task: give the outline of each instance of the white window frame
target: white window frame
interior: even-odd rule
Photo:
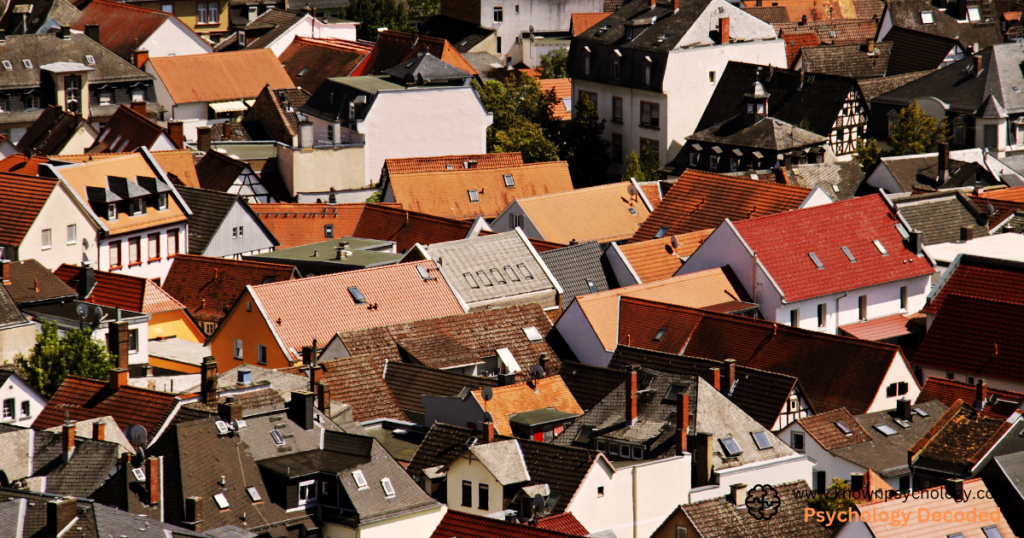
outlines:
[[[316,486],[316,479],[312,480],[307,480],[298,483],[298,498],[297,500],[298,506],[305,506],[305,505],[317,502],[317,496],[318,492]],[[304,490],[312,493],[312,496],[307,495],[304,499],[303,494],[304,488],[309,488]]]
[[[159,193],[157,201],[157,210],[164,210],[168,209],[168,193]]]
[[[244,342],[240,339],[234,339],[234,358],[239,360],[243,360],[243,348]]]
[[[503,6],[495,6],[493,9],[493,23],[498,24],[503,22]]]
[[[67,226],[67,245],[73,245],[77,243],[77,224],[71,224]]]
[[[392,498],[396,496],[396,493],[393,485],[388,477],[381,478],[381,484],[385,494],[385,498]]]
[[[980,11],[978,7],[968,7],[967,12],[968,22],[979,22],[981,19],[980,15]]]
[[[46,250],[52,248],[52,229],[47,229],[42,230],[41,235],[41,249]]]
[[[27,418],[31,417],[31,400],[25,400],[21,402],[22,418]]]
[[[9,420],[13,421],[16,417],[16,402],[14,398],[10,398],[3,401],[3,420],[7,421]]]

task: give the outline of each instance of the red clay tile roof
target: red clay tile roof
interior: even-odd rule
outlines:
[[[785,42],[787,61],[787,66],[792,66],[802,48],[807,47],[815,47],[820,44],[816,35],[812,30],[806,29],[798,30],[787,30],[780,32],[780,36]]]
[[[866,340],[884,340],[913,334],[910,324],[910,318],[901,314],[892,315],[861,322],[840,326],[840,330],[847,335]]]
[[[664,338],[685,343],[685,356],[721,361],[732,357],[740,365],[797,377],[816,412],[846,407],[854,415],[867,413],[899,351],[898,346],[798,329],[761,320],[624,297],[621,301],[622,317],[633,320],[634,325],[646,322],[649,327],[635,331],[653,335],[658,328],[667,328]],[[660,347],[649,338],[632,338],[632,346],[647,349]],[[825,361],[821,357],[843,357],[843,361]],[[681,344],[673,353],[679,354],[684,351]],[[908,368],[905,358],[900,358]]]
[[[141,147],[150,147],[159,140],[164,131],[159,125],[134,111],[131,107],[121,104],[108,121],[104,130],[88,153],[133,152]]]
[[[574,37],[579,35],[603,20],[612,14],[607,12],[600,13],[571,13],[571,30]]]
[[[363,210],[352,236],[359,238],[394,241],[398,252],[404,252],[417,243],[426,245],[454,240],[465,239],[471,227],[471,222],[443,218],[421,213],[406,211],[398,207],[380,204],[367,204]]]
[[[387,30],[379,34],[376,42],[371,52],[350,76],[361,76],[376,75],[417,56],[420,51],[425,51],[447,63],[471,75],[477,75],[477,71],[471,66],[453,46],[444,39],[421,35],[414,36],[410,33]]]
[[[798,208],[810,193],[809,189],[716,174],[688,169],[682,174],[668,191],[659,206],[635,233],[631,241],[642,241],[653,239],[662,227],[668,227],[666,234],[677,235],[717,227],[727,218],[734,221],[763,216]]]
[[[34,259],[10,261],[10,273],[11,283],[4,288],[18,306],[53,299],[73,299],[77,297],[76,291],[68,286],[40,263]]]
[[[388,418],[407,421],[407,417],[382,377],[381,372],[382,365],[373,364],[374,357],[365,355],[357,355],[349,357],[320,362],[319,366],[324,369],[323,380],[327,383],[332,401],[339,401],[352,406],[354,420],[360,422],[380,418]]]
[[[292,82],[312,94],[329,77],[348,77],[373,48],[373,43],[347,41],[338,39],[319,39],[297,36],[279,58]],[[298,74],[304,70],[302,77]]]
[[[970,405],[958,399],[928,431],[909,450],[911,464],[922,459],[950,464],[972,467],[980,461],[985,455],[1007,432],[1014,424],[1004,420],[991,418],[979,413]]]
[[[959,295],[1019,304],[1024,304],[1024,263],[1020,263],[986,258],[970,255],[962,255],[959,265],[949,268],[950,274],[943,285],[932,292],[933,297],[921,312],[928,314],[937,314],[946,298],[951,295]]]
[[[541,89],[545,94],[553,89],[557,101],[552,112],[553,119],[560,121],[567,121],[571,119],[572,114],[572,110],[565,107],[563,100],[567,98],[571,99],[572,93],[572,83],[570,78],[563,79],[543,79],[539,80]]]
[[[84,420],[106,416],[112,416],[121,430],[134,423],[143,426],[151,438],[163,424],[175,406],[175,395],[131,386],[124,386],[115,391],[110,389],[107,381],[100,381],[77,376],[68,376],[33,423],[32,427],[36,429],[46,429],[63,425],[66,411],[71,420]]]
[[[84,300],[89,303],[148,314],[154,314],[185,309],[185,305],[179,302],[153,282],[147,279],[118,273],[94,271],[96,284]],[[78,289],[81,267],[63,264],[53,273],[73,289]]]
[[[48,163],[51,160],[45,157],[37,156],[28,157],[20,153],[16,153],[0,161],[0,172],[4,172],[28,176],[39,176],[39,165]]]
[[[851,413],[844,408],[838,409],[797,420],[798,424],[825,450],[829,451],[871,440],[871,436],[855,418]],[[844,424],[851,431],[849,435],[843,433],[838,426],[837,422]]]
[[[195,169],[195,163],[189,150],[171,150],[151,152],[151,154],[172,182],[195,188],[200,188],[198,176]]]
[[[790,17],[786,6],[754,6],[745,6],[742,9],[751,15],[771,24],[786,23],[790,22]]]
[[[539,524],[535,526],[512,523],[487,517],[473,515],[453,510],[449,510],[445,515],[430,538],[567,538],[580,535],[568,534],[551,529],[544,528]]]
[[[982,192],[982,198],[1015,202],[1024,203],[1024,187],[1015,187],[1013,188],[1000,189]]]
[[[781,23],[772,25],[781,35],[791,35],[791,32],[803,32],[808,29],[816,34],[818,44],[831,45],[838,45],[863,44],[868,39],[873,39],[877,33],[878,22],[872,19],[870,15],[862,18],[810,21],[802,27],[800,22]]]
[[[947,295],[914,357],[914,365],[986,378],[1017,382],[1024,382],[1024,371],[1019,367],[1024,361],[1024,331],[1020,331],[1020,320],[1024,318],[1024,304],[999,301],[959,295]]]
[[[571,512],[567,512],[560,514],[546,517],[538,519],[535,524],[537,528],[555,531],[578,536],[585,536],[591,533],[573,516]]]
[[[653,209],[657,209],[662,199],[662,194],[661,189],[658,183],[649,183],[645,184],[640,184],[641,188],[651,204]]]
[[[269,48],[239,51],[153,58],[149,60],[173,101],[178,104],[255,98],[268,83],[272,88],[294,88],[293,83],[273,52]]]
[[[55,179],[22,176],[14,174],[0,173],[0,207],[5,208],[0,214],[0,244],[15,246],[20,245],[26,234],[57,184]]]
[[[441,172],[449,170],[448,165],[454,170],[465,169],[465,163],[472,161],[473,168],[478,169],[511,168],[523,166],[522,154],[518,152],[510,152],[508,153],[497,153],[432,157],[421,157],[386,159],[384,166],[387,175],[396,174],[403,174],[429,172]]]
[[[1007,21],[1017,21],[1021,19],[1021,12],[1005,12],[1002,14],[1002,18]]]
[[[509,417],[519,413],[549,408],[582,416],[583,411],[559,375],[534,380],[532,388],[528,382],[492,388],[493,398],[485,403],[480,389],[471,392],[474,399],[492,415],[495,430],[502,435],[513,436]]]
[[[283,281],[291,279],[295,271],[294,266],[250,261],[245,261],[184,254],[179,254],[175,258],[163,284],[163,289],[174,298],[184,304],[196,320],[217,322],[225,317],[227,311],[235,302],[248,285],[257,285],[272,281]]]
[[[916,401],[921,402],[938,400],[950,407],[958,400],[962,400],[966,402],[975,402],[977,397],[977,387],[963,382],[935,377],[929,377],[923,387]],[[982,412],[983,415],[999,419],[1004,419],[1008,417],[1017,409],[1017,405],[1024,399],[1024,393],[990,388],[986,387],[986,404]]]
[[[325,225],[333,225],[333,238],[346,237],[353,237],[361,215],[366,204],[361,203],[331,204],[318,204],[264,203],[250,206],[266,227],[279,242],[282,249],[324,241],[329,239],[325,234]],[[401,208],[401,204],[384,204],[393,207]]]
[[[594,240],[602,243],[629,239],[651,213],[640,197],[629,194],[630,183],[621,182],[516,199],[517,204],[544,240],[567,245],[573,241],[582,242]]]
[[[461,169],[403,174],[390,174],[389,186],[396,202],[401,203],[404,208],[446,218],[472,220],[479,216],[489,219],[496,217],[513,201],[540,195],[572,191],[573,187],[566,161],[525,164],[513,167]],[[515,187],[506,189],[503,177],[506,173],[512,175]],[[479,202],[471,202],[468,190],[477,190]]]
[[[681,266],[681,257],[686,258],[692,254],[715,229],[707,229],[676,236],[667,235],[661,238],[625,244],[618,247],[642,283],[647,283],[671,278]],[[673,237],[678,241],[679,247],[674,249],[674,254],[670,254],[665,248],[671,244]]]
[[[437,279],[424,281],[415,267],[421,264],[429,270],[437,267],[433,261],[398,264],[354,271],[324,275],[283,282],[252,286],[252,291],[270,328],[276,333],[287,353],[290,347],[298,351],[315,339],[325,343],[338,332],[464,313],[454,293],[440,273]],[[365,297],[365,304],[356,304],[347,289],[356,286]]]
[[[88,3],[72,26],[73,30],[84,31],[87,25],[100,25],[100,44],[123,58],[127,58],[162,25],[174,15],[133,5],[105,0],[95,0]]]
[[[913,253],[894,224],[899,222],[897,210],[890,208],[882,195],[872,195],[733,223],[736,231],[756,254],[760,263],[780,289],[785,301],[789,303],[840,292],[932,274],[936,271],[928,260]],[[814,253],[825,268],[817,269],[809,254]],[[857,260],[851,263],[842,249],[845,245]],[[888,253],[883,255],[873,243],[878,240]]]

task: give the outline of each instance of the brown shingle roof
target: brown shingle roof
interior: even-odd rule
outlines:
[[[332,401],[339,401],[352,406],[354,420],[360,422],[380,418],[390,418],[404,421],[408,419],[383,378],[378,368],[383,366],[374,364],[375,357],[364,355],[354,355],[354,356],[322,362],[318,365],[324,369],[323,380],[327,383]]]
[[[469,64],[453,46],[444,39],[389,30],[385,30],[379,34],[376,42],[371,52],[350,76],[359,76],[376,75],[400,64],[419,55],[420,51],[424,51],[461,70],[471,75],[476,75],[477,71]]]
[[[297,36],[279,58],[288,75],[296,86],[300,86],[311,94],[329,77],[349,77],[353,71],[372,49],[372,44],[334,39],[317,39]]]
[[[60,108],[50,105],[45,108],[38,117],[27,129],[20,139],[16,147],[18,153],[49,155],[60,151],[82,123],[82,118],[76,114],[65,112]]]
[[[55,179],[31,177],[4,173],[0,173],[0,204],[4,209],[0,217],[0,244],[14,246],[19,246],[28,230],[38,217],[43,206],[58,183]]]
[[[427,245],[466,238],[472,225],[470,222],[444,218],[416,212],[407,211],[395,206],[384,204],[366,204],[351,236],[361,238],[394,241],[398,252],[404,252],[417,243]]]
[[[154,314],[185,309],[184,305],[179,302],[153,282],[145,278],[94,270],[95,284],[88,296],[82,300],[90,303],[148,314]],[[63,264],[53,273],[73,289],[78,289],[81,267]]]
[[[281,248],[300,246],[329,239],[325,234],[325,225],[333,225],[333,238],[353,237],[364,208],[368,203],[322,204],[261,203],[251,205],[251,208],[279,242]],[[384,204],[393,207],[402,207],[398,204]]]
[[[928,377],[916,401],[922,402],[938,400],[945,404],[950,406],[958,400],[974,402],[977,396],[977,387],[969,384],[954,380],[932,377]],[[982,414],[986,416],[998,419],[1004,419],[1010,416],[1024,399],[1024,393],[990,388],[986,387],[985,395],[986,401]]]
[[[573,241],[582,242],[592,240],[605,243],[630,238],[651,213],[640,197],[633,197],[628,193],[629,183],[611,184],[561,192],[515,200],[544,240],[566,245]]]
[[[524,412],[549,408],[582,416],[583,411],[561,378],[556,375],[535,380],[531,386],[526,382],[493,388],[493,398],[485,403],[480,389],[470,392],[481,407],[486,407],[487,412],[491,413],[496,431],[503,435],[512,436],[510,416]]]
[[[496,153],[465,155],[457,155],[434,157],[422,157],[386,159],[384,166],[386,174],[404,174],[428,172],[439,172],[464,169],[467,162],[472,162],[473,169],[486,169],[518,167],[524,165],[520,151],[507,153]]]
[[[840,408],[831,411],[797,420],[797,422],[823,449],[828,451],[871,440],[870,435],[846,408]],[[837,423],[842,423],[852,432],[848,435],[841,431]]]
[[[957,400],[923,437],[919,439],[909,450],[909,454],[911,465],[918,464],[946,465],[970,469],[982,459],[985,455],[1012,427],[1013,423],[985,416],[961,400]]]
[[[292,266],[251,261],[233,260],[184,254],[179,254],[175,258],[163,284],[163,289],[186,306],[191,315],[197,320],[218,322],[225,316],[226,312],[242,293],[247,285],[256,285],[271,281],[282,281],[291,279],[296,269]]]
[[[750,7],[744,7],[743,10],[755,17],[771,24],[787,23],[790,22],[790,17],[786,6],[765,6],[761,7],[755,6]]]
[[[132,424],[138,424],[144,427],[151,440],[176,405],[175,395],[131,386],[124,386],[112,391],[107,382],[76,376],[69,376],[63,382],[33,423],[32,427],[36,429],[46,429],[59,426],[64,423],[65,413],[73,420],[84,420],[106,416],[112,416],[119,426],[126,427]]]
[[[212,150],[206,152],[196,165],[195,169],[199,182],[200,188],[224,193],[227,192],[247,165],[243,160],[235,159],[220,151]]]
[[[30,259],[9,262],[10,268],[11,284],[4,286],[14,302],[20,306],[40,301],[61,298],[73,299],[77,297],[76,291],[67,285],[36,260]]]
[[[465,387],[475,388],[486,386],[496,386],[498,381],[494,378],[466,375],[452,371],[440,370],[413,363],[393,361],[388,363],[385,381],[404,412],[411,420],[419,422],[424,421],[425,409],[422,402],[422,395],[458,396]],[[373,366],[379,366],[381,361],[373,360]]]
[[[162,128],[154,122],[136,112],[131,107],[121,104],[108,121],[102,133],[88,153],[133,152],[141,147],[149,148],[160,139],[164,132]]]
[[[74,30],[85,31],[87,25],[98,25],[100,32],[100,44],[121,57],[128,59],[134,51],[174,15],[164,12],[123,3],[104,0],[90,1],[81,11],[81,14],[71,27]]]
[[[706,538],[827,538],[832,535],[832,530],[805,516],[804,507],[812,492],[804,480],[790,483],[773,486],[779,497],[778,512],[770,518],[759,520],[743,509],[737,509],[734,503],[724,497],[684,505],[679,508],[697,529],[697,535]]]
[[[149,60],[173,101],[177,104],[255,98],[267,84],[274,88],[294,88],[293,83],[272,51],[268,49],[257,49],[211,54],[206,54],[153,58]]]
[[[671,278],[681,266],[681,259],[690,256],[715,229],[706,229],[675,236],[667,235],[661,238],[629,243],[618,247],[642,283],[647,283]],[[673,237],[678,241],[678,248],[674,248],[674,254],[670,254],[667,250],[671,245]]]

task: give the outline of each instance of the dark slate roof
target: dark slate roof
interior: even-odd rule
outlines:
[[[895,201],[900,213],[911,227],[924,233],[923,238],[925,245],[959,241],[961,227],[966,227],[972,230],[974,237],[983,237],[988,234],[987,221],[988,216],[984,210],[977,207],[973,201],[959,191],[955,191],[915,196]]]
[[[246,166],[245,162],[228,156],[226,152],[211,150],[206,152],[196,165],[196,173],[199,179],[200,188],[226,193],[235,182]]]
[[[349,116],[349,103],[361,96],[366,96],[367,104],[362,107],[362,111],[356,113],[356,120],[361,119],[368,110],[379,90],[403,89],[404,87],[374,76],[364,76],[362,77],[334,77],[324,80],[303,106],[298,109],[301,113],[311,115],[327,121],[341,120],[344,125],[348,126]]]
[[[890,30],[884,38],[883,43],[891,43],[892,50],[889,62],[889,74],[896,75],[926,70],[932,70],[940,67],[946,56],[957,43],[956,39],[896,27]]]
[[[16,5],[29,5],[32,9],[32,17],[27,20],[27,31],[25,31],[22,15],[14,13],[14,9],[8,9],[6,14],[0,20],[0,29],[6,30],[9,35],[26,33],[33,34],[41,30],[51,19],[62,25],[70,25],[79,17],[80,13],[72,3],[65,0],[20,0],[16,2],[0,2],[0,16],[4,7],[12,7]]]
[[[464,71],[453,66],[426,52],[412,59],[382,71],[382,73],[391,76],[396,82],[401,81],[408,85],[418,85],[426,83],[437,83],[470,78],[469,74]]]
[[[435,421],[419,446],[412,460],[407,467],[407,471],[414,477],[424,469],[446,465],[453,461],[464,452],[469,439],[474,436],[474,431],[466,428],[442,423]]]
[[[832,533],[827,527],[805,517],[803,508],[811,492],[805,480],[772,486],[778,492],[779,502],[779,510],[773,517],[760,520],[753,517],[746,510],[738,509],[731,498],[721,497],[682,506],[679,508],[696,528],[698,535],[704,538],[828,538]]]
[[[249,213],[253,221],[261,228],[263,233],[277,246],[277,241],[246,203],[240,199],[238,195],[206,189],[197,189],[178,185],[178,191],[192,210],[193,215],[189,222],[189,254],[202,255],[229,213],[236,204],[241,206],[245,212]]]
[[[610,393],[629,379],[629,373],[618,369],[596,367],[580,363],[564,363],[560,376],[582,409],[588,411],[596,405]]]
[[[869,79],[859,79],[858,84],[861,93],[869,108],[873,99],[878,96],[892,91],[904,85],[914,81],[932,72],[931,70],[910,72],[898,75],[891,74],[892,70],[892,63],[890,60],[890,74],[884,77]]]
[[[89,84],[141,81],[151,81],[152,77],[83,34],[72,34],[69,39],[62,39],[51,33],[24,35],[8,35],[4,46],[4,57],[12,60],[18,67],[10,71],[0,71],[0,89],[26,89],[39,87],[43,78],[41,66],[59,62],[84,63],[86,55],[92,55],[96,62],[89,74]],[[30,59],[33,65],[32,69],[25,69],[20,64],[23,59]],[[45,77],[49,81],[49,73]]]
[[[268,48],[274,40],[278,38],[302,19],[304,13],[293,13],[272,7],[251,22],[245,27],[246,35],[260,35],[254,39],[248,38],[246,44],[245,49]]]
[[[563,513],[574,497],[582,482],[586,477],[599,453],[590,450],[553,445],[555,444],[518,439],[532,483],[550,485],[551,495],[561,495],[559,500],[552,511],[553,515]]]
[[[729,400],[765,427],[770,429],[774,426],[779,414],[784,408],[792,392],[799,387],[797,379],[790,376],[743,366],[735,366],[737,384],[731,391],[726,378],[727,366],[725,362],[639,349],[620,345],[616,350],[608,367],[621,370],[634,365],[675,374],[703,376],[712,368],[719,368],[721,379],[721,385]]]
[[[886,76],[893,43],[882,42],[875,44],[873,53],[868,53],[867,45],[862,44],[856,45],[803,47],[800,51],[804,68],[809,73],[829,74],[857,78],[870,78]]]
[[[70,460],[66,462],[62,461],[61,434],[42,431],[37,431],[35,436],[37,465],[46,464],[41,470],[36,472],[36,476],[46,476],[46,488],[48,492],[82,498],[91,498],[106,481],[110,470],[117,465],[120,454],[120,447],[117,443],[77,438],[75,449]],[[42,462],[37,459],[45,453],[48,457]]]
[[[540,253],[542,260],[562,288],[561,305],[562,310],[566,310],[577,296],[611,289],[615,284],[614,276],[603,260],[603,252],[595,240],[552,250]],[[587,280],[593,282],[594,290],[588,285]]]
[[[907,106],[913,101],[924,96],[934,97],[948,104],[951,112],[973,115],[979,110],[989,95],[994,95],[1009,114],[1024,112],[1024,95],[1012,88],[1024,89],[1024,78],[1020,66],[1024,61],[1024,50],[1018,44],[1004,44],[991,47],[980,52],[982,59],[982,72],[978,74],[974,72],[975,63],[974,56],[969,55],[957,62],[875,98],[872,102],[903,106]]]
[[[904,192],[912,192],[916,189],[932,190],[965,187],[973,187],[978,179],[983,185],[994,185],[998,182],[979,164],[972,162],[965,162],[949,159],[949,177],[942,185],[937,184],[938,170],[938,159],[936,153],[917,156],[905,156],[890,158],[883,158],[882,165],[886,167],[896,182],[900,185]]]
[[[1002,42],[1003,40],[999,26],[993,21],[983,21],[979,23],[969,23],[965,21],[960,21],[946,12],[933,6],[928,0],[897,0],[888,2],[887,8],[893,27],[915,30],[924,33],[956,39],[965,50],[977,43],[980,49],[984,49]],[[933,15],[933,24],[924,24],[921,17],[921,11],[931,11]],[[950,2],[949,13],[954,11],[956,3]]]
[[[613,13],[577,37],[581,46],[590,43],[614,45],[621,49],[636,49],[644,51],[667,52],[676,48],[683,36],[698,19],[711,2],[707,0],[698,0],[691,2],[680,2],[680,10],[673,12],[671,6],[658,4],[652,8],[650,3],[639,1],[628,2]],[[626,26],[646,22],[649,26],[631,41],[626,41]],[[671,36],[667,39],[658,39],[665,35]]]
[[[385,381],[404,412],[414,420],[417,415],[422,423],[425,410],[421,400],[423,395],[457,396],[465,387],[470,387],[474,390],[484,386],[496,386],[498,381],[494,378],[471,376],[449,371],[435,369],[411,363],[393,362],[388,364]]]
[[[31,259],[10,262],[11,285],[4,286],[12,300],[20,307],[44,301],[53,301],[77,298],[77,292],[66,284],[36,260]]]
[[[6,285],[0,294],[0,327],[26,323],[29,322],[21,312],[9,293],[6,291],[7,286]],[[5,381],[9,374],[0,369],[0,385]]]
[[[800,86],[800,73],[790,70],[774,69],[769,80],[769,69],[763,66],[730,61],[720,79],[697,127],[697,132],[723,122],[741,113],[745,94],[750,92],[755,82],[759,80],[769,94],[768,115],[774,118],[796,126],[806,119],[812,132],[822,135],[829,135],[848,93],[856,87],[856,79],[830,75],[807,74],[802,88],[798,90]]]
[[[913,404],[912,408],[920,408],[928,413],[929,417],[922,417],[913,413],[910,428],[903,428],[894,422],[894,410],[882,411],[854,416],[856,420],[870,436],[871,440],[830,451],[834,455],[874,471],[886,479],[908,473],[907,450],[931,428],[946,410],[947,406],[937,400],[933,401]],[[873,426],[885,423],[897,431],[896,435],[886,436]]]
[[[494,28],[486,28],[467,22],[443,15],[436,15],[419,24],[418,29],[421,35],[445,39],[460,53],[465,54],[495,32]]]
[[[34,123],[30,125],[16,146],[17,152],[29,155],[53,155],[59,153],[74,134],[83,122],[82,118],[75,114],[64,112],[61,108],[50,105],[42,111]]]
[[[790,180],[798,186],[812,189],[816,187],[820,188],[834,200],[845,200],[855,197],[865,181],[865,174],[858,164],[852,161],[837,162],[794,165],[793,170],[786,173]]]
[[[783,151],[817,145],[824,144],[828,139],[773,117],[767,117],[751,125],[746,124],[745,115],[741,114],[728,120],[697,131],[685,138],[691,142],[702,142],[771,151]]]

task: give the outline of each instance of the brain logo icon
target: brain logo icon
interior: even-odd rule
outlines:
[[[778,491],[770,485],[755,485],[748,493],[746,504],[749,513],[757,520],[768,520],[778,513],[781,502]]]

